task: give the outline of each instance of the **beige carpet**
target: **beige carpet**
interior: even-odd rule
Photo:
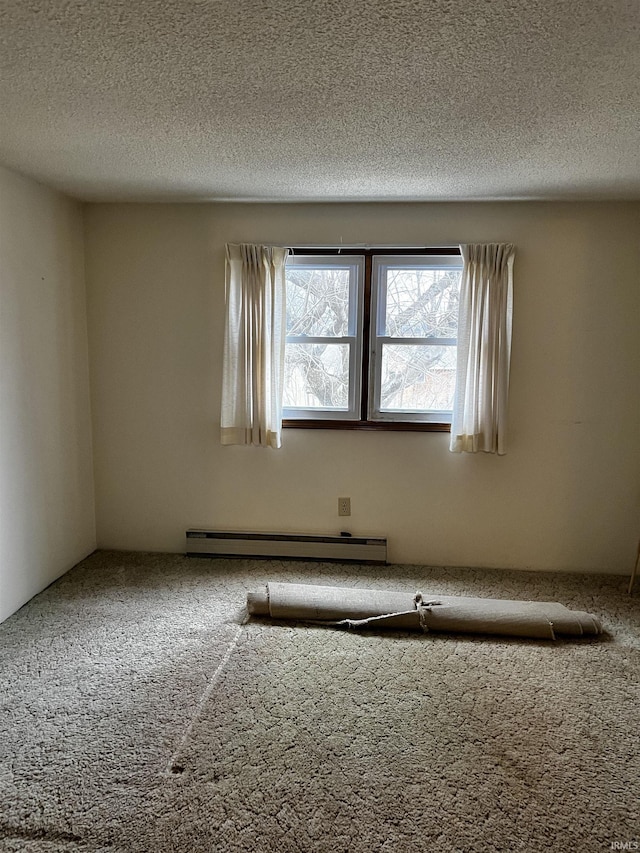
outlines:
[[[638,596],[627,597],[623,578],[439,569],[188,559],[179,556],[102,553],[93,555],[0,627],[0,755],[0,850],[7,851],[273,851],[512,851],[604,851],[615,842],[638,842],[640,833],[640,636]],[[277,580],[557,601],[600,617],[608,634],[604,638],[555,642],[461,636],[355,633],[287,624],[242,623],[245,592],[268,580]]]

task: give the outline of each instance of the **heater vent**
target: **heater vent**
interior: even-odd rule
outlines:
[[[225,556],[279,558],[346,561],[360,561],[378,563],[386,563],[387,551],[387,539],[382,537],[366,537],[331,535],[238,532],[203,529],[191,529],[186,531],[186,555],[196,557],[212,557]]]

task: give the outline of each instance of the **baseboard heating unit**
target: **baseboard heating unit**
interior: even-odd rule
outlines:
[[[387,538],[332,535],[317,535],[237,532],[202,529],[191,529],[186,531],[186,555],[194,557],[217,557],[221,556],[279,558],[346,561],[361,561],[375,563],[386,563],[387,553]]]

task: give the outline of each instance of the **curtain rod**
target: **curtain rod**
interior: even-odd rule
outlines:
[[[435,247],[416,244],[397,244],[383,243],[377,244],[350,242],[340,242],[339,244],[335,243],[323,244],[306,243],[290,246],[293,248],[303,247],[324,248],[328,249],[343,248],[360,248],[367,249],[388,248],[411,249],[430,249]],[[443,247],[446,248],[458,248],[460,244],[456,243]],[[443,248],[442,245],[437,248]]]
[[[308,244],[304,246],[287,246],[294,253],[298,253],[314,251],[320,252],[324,251],[331,252],[373,251],[384,252],[416,252],[428,254],[460,254],[459,244],[448,246],[433,246],[387,245],[355,244],[328,245],[324,244],[322,245]]]

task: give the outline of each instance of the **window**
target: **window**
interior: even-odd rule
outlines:
[[[310,250],[298,250],[288,258],[286,267],[287,319],[283,413],[286,425],[355,428],[447,429],[450,422],[455,382],[458,305],[462,260],[457,249],[423,251],[380,250],[314,253]]]

